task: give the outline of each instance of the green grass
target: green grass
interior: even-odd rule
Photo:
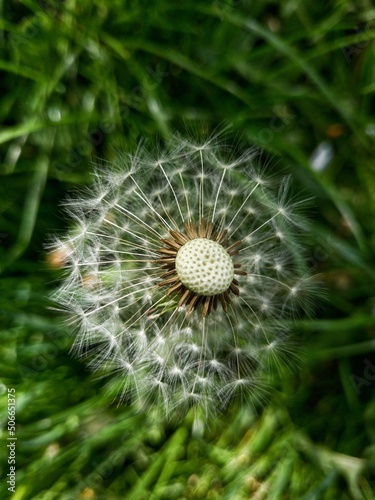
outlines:
[[[374,160],[375,12],[370,2],[339,1],[324,3],[243,1],[184,2],[183,6],[166,0],[111,2],[22,0],[18,2],[1,2],[0,73],[0,147],[2,156],[0,190],[0,337],[1,419],[4,430],[0,448],[2,498],[23,499],[240,499],[249,497],[271,499],[372,499],[375,494],[375,316],[374,257],[375,165]],[[49,307],[48,297],[61,272],[48,263],[44,246],[49,234],[65,232],[68,225],[58,204],[70,190],[89,183],[93,159],[113,159],[118,149],[133,149],[139,139],[166,138],[172,130],[210,131],[228,125],[233,142],[256,145],[294,176],[297,189],[314,198],[309,260],[326,285],[327,297],[312,320],[301,319],[295,327],[306,354],[298,370],[278,377],[270,402],[258,414],[234,409],[203,429],[194,428],[189,418],[179,424],[160,421],[155,414],[143,415],[113,400],[104,383],[70,355],[69,327]],[[5,477],[8,472],[6,441],[6,392],[7,387],[17,389],[17,490],[11,497],[6,490]],[[331,148],[333,158],[323,172],[311,169],[312,152],[322,143]]]

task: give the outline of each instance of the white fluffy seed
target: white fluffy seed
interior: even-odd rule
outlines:
[[[232,259],[225,249],[219,244],[206,238],[196,238],[183,245],[177,253],[175,266],[178,277],[185,287],[199,295],[212,296],[220,294],[224,292],[229,288],[234,276],[234,265]]]

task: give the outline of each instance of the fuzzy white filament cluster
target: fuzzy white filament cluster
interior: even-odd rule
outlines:
[[[315,288],[307,275],[301,244],[306,223],[301,211],[302,204],[289,194],[289,178],[274,177],[261,167],[254,149],[238,155],[220,142],[220,138],[212,137],[201,143],[174,137],[163,150],[150,151],[143,145],[132,155],[123,155],[113,164],[102,165],[96,172],[95,181],[84,194],[66,203],[74,224],[69,234],[55,241],[54,249],[64,253],[66,276],[56,294],[55,300],[68,312],[76,325],[74,345],[77,353],[88,356],[92,367],[114,375],[124,396],[147,405],[156,403],[166,414],[185,414],[192,406],[207,416],[224,409],[234,399],[249,401],[260,397],[271,366],[291,361],[295,353],[288,341],[286,320],[302,307],[305,311]],[[202,220],[208,229],[202,236],[184,239],[188,229],[197,228]],[[228,251],[236,241],[237,252]],[[160,260],[160,252],[164,252],[164,259]]]

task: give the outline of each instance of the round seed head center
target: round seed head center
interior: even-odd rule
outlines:
[[[234,265],[231,257],[223,247],[218,243],[206,238],[197,238],[187,242],[181,247],[177,253],[175,264],[176,271],[180,280],[185,287],[199,295],[208,296],[218,295],[226,291],[230,286],[234,277]]]

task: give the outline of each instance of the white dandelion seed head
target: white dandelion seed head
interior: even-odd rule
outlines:
[[[271,357],[277,367],[279,358],[294,347],[284,347],[286,336],[278,335],[279,325],[297,312],[309,312],[316,292],[316,287],[303,262],[301,233],[306,227],[302,203],[290,195],[290,179],[279,181],[264,171],[254,150],[239,154],[224,145],[217,134],[202,141],[190,141],[178,136],[153,154],[141,143],[135,155],[120,155],[114,165],[102,164],[96,173],[93,186],[80,196],[67,202],[67,210],[73,222],[71,231],[64,238],[56,239],[51,248],[62,253],[65,277],[55,295],[58,307],[69,313],[72,323],[76,326],[74,348],[78,355],[88,355],[90,367],[115,376],[123,387],[122,401],[133,399],[142,409],[154,404],[167,415],[182,415],[192,408],[204,418],[223,410],[235,399],[246,402],[262,399]]]

